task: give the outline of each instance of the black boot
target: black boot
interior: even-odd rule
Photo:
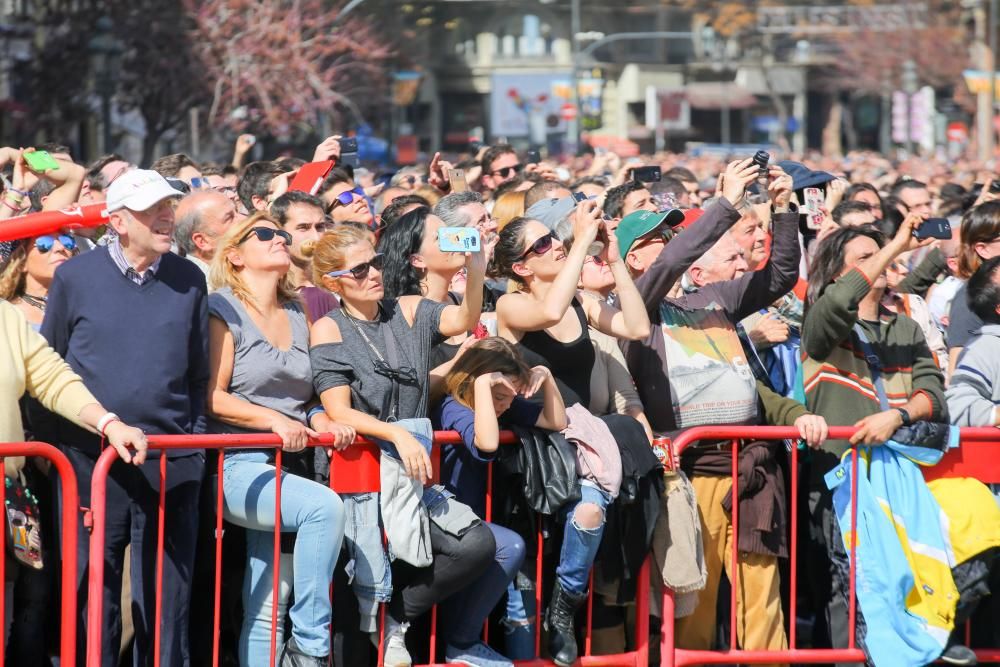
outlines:
[[[289,637],[284,646],[278,664],[282,667],[326,667],[328,663],[328,657],[316,657],[301,652],[293,637]]]
[[[544,619],[544,628],[549,633],[548,642],[549,652],[553,660],[558,667],[568,667],[576,661],[578,653],[574,623],[575,615],[580,606],[587,599],[587,593],[575,594],[565,590],[557,580],[554,586],[552,597]]]

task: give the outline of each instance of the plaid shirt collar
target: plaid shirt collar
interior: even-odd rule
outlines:
[[[134,267],[132,267],[126,258],[120,243],[120,239],[116,236],[108,245],[109,253],[112,259],[116,265],[128,279],[140,286],[151,280],[159,268],[162,257],[158,257],[147,270],[140,274]]]

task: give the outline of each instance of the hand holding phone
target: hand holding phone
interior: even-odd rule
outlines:
[[[42,174],[49,170],[56,170],[60,168],[58,161],[54,159],[48,151],[24,151],[23,156],[25,161],[30,170],[38,174]]]
[[[655,166],[647,166],[637,167],[632,170],[632,180],[647,183],[659,182],[662,180],[661,167],[653,165]]]
[[[452,193],[469,191],[469,189],[464,170],[460,169],[450,169],[448,172],[448,178],[450,186],[450,190]]]
[[[928,218],[913,230],[913,237],[921,240],[931,238],[945,240],[950,240],[952,236],[950,222],[945,218]]]
[[[479,252],[481,248],[480,241],[480,232],[474,227],[442,227],[438,229],[438,239],[439,249],[443,252]]]

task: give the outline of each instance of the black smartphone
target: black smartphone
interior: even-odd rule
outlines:
[[[989,186],[989,192],[993,194],[1000,194],[1000,180],[992,180]]]
[[[538,164],[541,160],[540,152],[535,149],[531,149],[526,152],[526,159],[525,157],[526,164]]]
[[[934,238],[944,240],[950,240],[952,236],[951,226],[948,220],[944,218],[928,218],[919,225],[913,232],[913,236],[918,239]]]
[[[338,166],[355,168],[359,166],[358,145],[356,137],[344,137],[339,140],[341,151],[340,157],[338,162]]]
[[[647,183],[660,182],[662,178],[660,166],[643,166],[641,167],[637,167],[632,170],[632,179],[636,181]]]

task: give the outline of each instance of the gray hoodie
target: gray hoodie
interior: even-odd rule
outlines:
[[[948,410],[953,424],[960,426],[983,427],[994,426],[996,422],[996,406],[1000,404],[1000,324],[987,324],[975,333],[975,337],[962,351],[946,392]]]

